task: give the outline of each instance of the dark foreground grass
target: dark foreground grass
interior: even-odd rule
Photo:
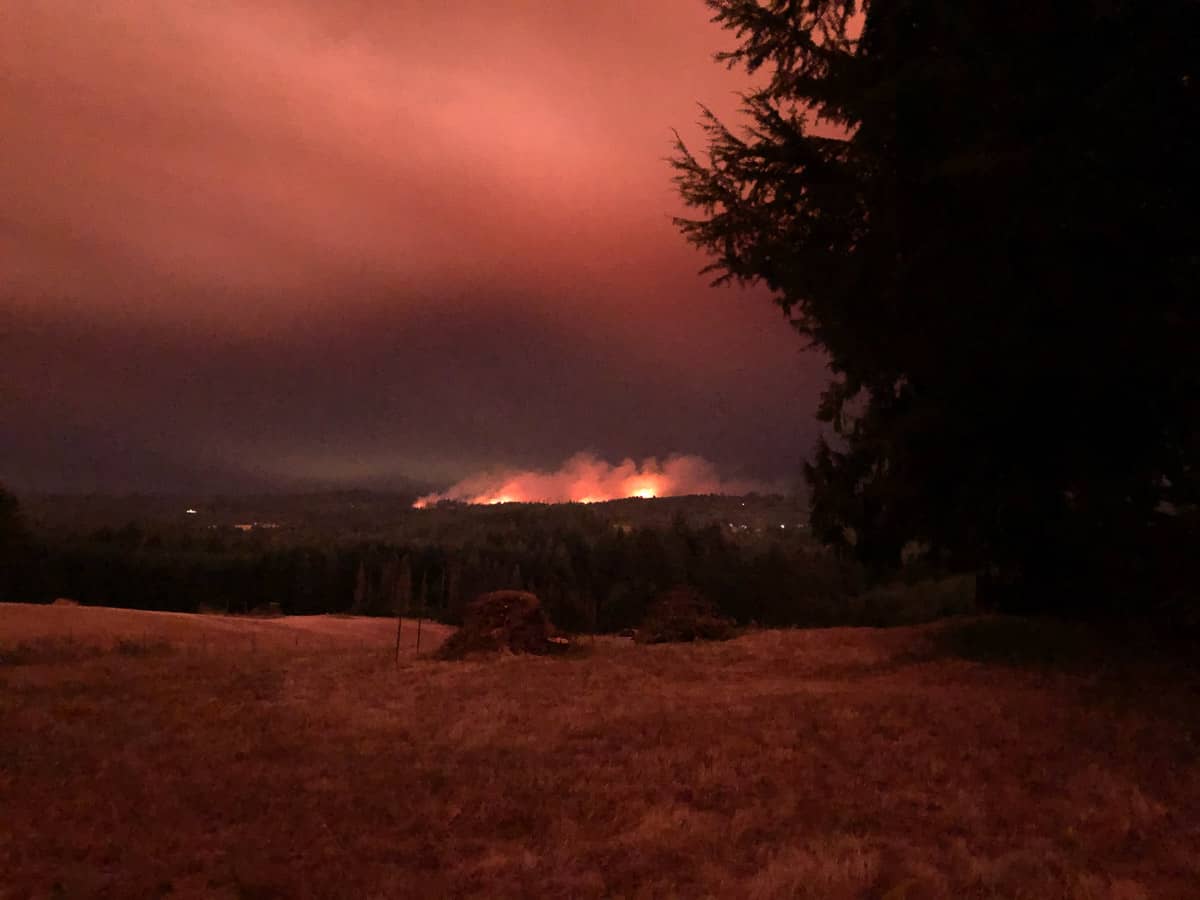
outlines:
[[[721,644],[642,646],[615,639],[599,639],[589,653],[562,658],[502,658],[451,663],[415,658],[406,644],[399,668],[390,661],[391,623],[331,620],[294,626],[321,631],[322,641],[294,641],[290,624],[137,618],[129,639],[169,642],[170,651],[121,653],[104,610],[65,610],[30,627],[22,607],[0,607],[0,636],[53,637],[56,628],[86,644],[89,628],[103,635],[101,652],[0,667],[0,897],[322,897],[569,896],[868,897],[1191,898],[1200,884],[1200,778],[1195,677],[1174,661],[1050,664],[991,655],[997,629],[1028,626],[979,620],[913,629],[758,632]],[[241,628],[260,628],[256,642],[244,641]]]

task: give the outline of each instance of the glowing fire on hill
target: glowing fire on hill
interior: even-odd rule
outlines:
[[[635,497],[648,498],[697,494],[741,494],[767,490],[761,483],[743,480],[724,481],[710,462],[695,455],[673,455],[661,463],[653,457],[645,459],[640,465],[630,458],[614,466],[585,452],[570,458],[558,471],[493,471],[466,478],[442,493],[429,494],[418,499],[414,506],[421,509],[446,499],[475,504],[497,504],[515,502],[573,502],[588,503]]]

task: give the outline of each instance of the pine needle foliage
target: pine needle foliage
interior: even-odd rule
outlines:
[[[1148,566],[1146,548],[1194,514],[1200,494],[1200,231],[1197,226],[1200,113],[1200,4],[1194,1],[1071,0],[1054,4],[1000,4],[970,0],[707,0],[715,21],[736,36],[737,45],[716,60],[755,73],[757,87],[743,96],[744,127],[733,128],[702,108],[706,149],[698,154],[678,139],[672,161],[677,189],[694,214],[676,220],[683,236],[712,257],[708,270],[718,283],[763,284],[800,333],[826,356],[831,374],[817,416],[829,427],[807,466],[815,532],[880,572],[899,565],[902,548],[918,543],[943,565],[1026,586],[1077,583],[1080,569],[1095,573],[1090,586],[1136,581]]]

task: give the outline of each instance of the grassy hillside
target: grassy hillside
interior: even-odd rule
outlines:
[[[394,622],[348,618],[240,619],[84,608],[0,606],[0,897],[575,896],[1185,898],[1200,884],[1200,723],[1194,675],[1168,662],[1142,662],[1086,634],[1059,634],[1029,623],[976,620],[905,629],[756,632],[722,645],[647,647],[605,637],[577,657],[442,663],[413,655],[414,623],[405,622],[401,664],[391,662]],[[425,625],[423,652],[448,630]]]

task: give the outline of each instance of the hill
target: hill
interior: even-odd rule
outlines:
[[[807,522],[807,506],[802,497],[701,495],[645,499],[637,498],[585,504],[539,504],[517,503],[478,507],[449,501],[427,509],[412,508],[416,493],[390,493],[360,490],[339,492],[213,496],[170,495],[30,494],[20,497],[25,514],[36,529],[56,533],[84,533],[106,528],[118,528],[133,523],[145,529],[187,529],[202,535],[209,529],[256,525],[281,539],[394,540],[426,539],[431,534],[487,528],[514,518],[566,525],[589,519],[634,528],[665,528],[680,519],[693,528],[716,524],[741,534],[753,534],[782,525],[804,529]]]

